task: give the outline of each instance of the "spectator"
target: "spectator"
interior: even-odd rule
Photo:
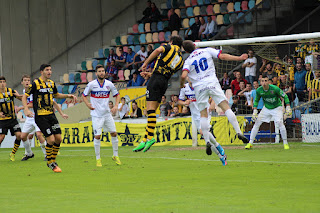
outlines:
[[[122,97],[121,100],[121,102],[118,106],[119,113],[119,117],[122,119],[128,118],[129,109],[128,105],[127,105],[124,97]]]
[[[198,34],[201,24],[200,23],[199,18],[197,15],[195,18],[195,23],[190,26],[186,32],[185,37],[186,40],[190,40],[194,41],[199,39]],[[190,29],[191,31],[191,35],[189,35]]]
[[[304,59],[306,54],[306,45],[301,43],[300,42],[296,48],[295,46],[295,55],[294,53],[295,58],[299,57]]]
[[[231,82],[231,87],[233,95],[235,95],[239,92],[240,88],[239,84],[242,79],[245,83],[246,85],[247,83],[248,82],[244,79],[242,77],[239,70],[238,72],[237,70],[236,75],[236,79]]]
[[[134,63],[134,69],[138,69],[141,65],[146,59],[148,56],[148,52],[146,50],[144,45],[141,45],[141,49],[136,53],[133,59]]]
[[[294,81],[294,75],[295,67],[293,63],[293,59],[292,57],[288,57],[287,61],[288,65],[287,67],[288,67],[287,73],[288,71],[289,75],[289,79],[290,81]]]
[[[254,81],[253,84],[254,89],[252,90],[251,97],[251,103],[255,103],[254,102],[256,95],[256,91],[259,87],[258,81]],[[262,97],[261,97],[258,103],[257,109],[260,110],[262,109],[264,105]]]
[[[310,63],[306,63],[305,66],[305,68],[307,72],[305,79],[306,84],[307,86],[307,90],[310,91],[311,85],[312,82],[315,76],[314,71],[313,73],[312,67]]]
[[[315,77],[312,82],[311,87],[311,89],[309,91],[309,101],[312,100],[316,99],[320,97],[320,70],[315,70]],[[311,104],[312,112],[313,113],[319,113],[320,111],[320,101],[318,101]]]
[[[108,103],[109,107],[109,109],[112,109],[114,106],[113,101],[109,101],[109,105]],[[117,112],[114,112],[114,113],[111,111],[110,110],[112,117],[118,117]]]
[[[137,22],[142,23],[140,22],[146,23],[146,21],[150,19],[152,12],[151,4],[151,0],[148,0],[147,2],[147,6],[145,10],[143,12],[143,18]]]
[[[302,67],[301,63],[297,63],[299,64],[296,64],[296,68],[297,72],[295,73],[294,80],[295,78],[293,88],[297,95],[299,102],[305,102],[306,98],[306,89],[305,76],[307,72],[307,71],[302,69]]]
[[[181,117],[186,116],[190,116],[191,114],[190,108],[187,106],[183,106],[182,110],[182,114],[181,112],[180,115]]]
[[[144,109],[143,112],[143,117],[146,118],[148,117],[147,109]]]
[[[132,104],[132,113],[130,115],[131,118],[138,118],[142,117],[142,111],[137,105],[136,101],[133,101]]]
[[[110,50],[109,55],[105,61],[105,65],[104,63],[105,67],[106,67],[111,64],[112,59],[113,60],[116,60],[117,58],[117,56],[113,48],[111,49]]]
[[[265,72],[266,72],[269,79],[269,80],[273,80],[275,78],[277,79],[278,76],[276,72],[274,70],[273,72],[272,65],[269,61],[269,63],[267,63]]]
[[[145,20],[144,18],[144,23],[156,22],[160,21],[161,17],[159,9],[157,8],[154,2],[152,2],[151,5],[151,13]]]
[[[256,57],[253,56],[254,53],[253,50],[248,50],[248,57],[244,62],[242,66],[242,68],[245,68],[245,79],[252,85],[255,78],[256,74],[256,67],[257,61]]]
[[[262,78],[262,74],[259,74],[258,83],[258,85],[261,85],[261,83],[260,83]]]
[[[147,57],[149,57],[154,50],[152,45],[150,44],[148,44],[147,49]],[[155,58],[154,62],[156,60]]]
[[[130,47],[129,46],[128,51],[126,58],[126,63],[125,68],[130,69],[130,70],[133,69],[134,62],[133,61],[135,54],[135,52],[131,50],[133,49]]]
[[[236,72],[237,74],[238,70],[233,70],[233,71],[230,77],[231,82],[236,79]]]
[[[202,38],[205,39],[209,39],[213,37],[217,34],[217,26],[215,22],[216,21],[213,21],[211,16],[208,16],[207,18],[208,22],[206,26],[205,30],[202,34]]]
[[[117,79],[117,76],[118,70],[115,64],[115,60],[112,59],[111,62],[111,64],[107,66],[106,73],[106,77],[109,81],[113,81]]]
[[[170,117],[175,117],[179,116],[180,112],[179,114],[179,110],[177,106],[174,106],[172,112],[170,113]]]
[[[178,95],[173,95],[172,98],[171,106],[172,108],[176,106],[178,107],[179,111],[180,114],[182,111],[182,104],[181,106],[178,102],[179,100]]]
[[[252,87],[251,83],[248,82],[245,89],[238,93],[239,96],[242,95],[244,96],[246,100],[245,102],[246,110],[246,114],[251,114],[252,112],[253,107],[253,103],[251,99],[252,93]]]
[[[246,110],[246,104],[245,106],[246,101],[246,97],[245,97],[244,93],[246,90],[246,85],[244,81],[245,80],[241,80],[239,84],[239,88],[240,88],[236,95],[238,95],[238,110],[239,114],[245,114]]]
[[[160,108],[160,117],[170,116],[172,108],[168,102],[166,100],[166,96],[163,95],[162,97],[161,104],[159,108]]]
[[[231,107],[231,109],[235,114],[235,115],[239,114],[239,102],[238,104],[239,100],[239,96],[237,95],[233,95],[232,97],[233,103]]]
[[[168,22],[169,31],[173,31],[175,30],[179,31],[180,27],[181,29],[181,24],[180,17],[176,14],[174,9],[172,7],[170,10],[171,16],[169,18],[169,24]]]
[[[132,75],[132,79],[127,83],[127,87],[140,86],[141,86],[144,80],[143,79],[140,75],[141,74],[137,71],[135,71]]]
[[[262,58],[262,64],[259,70],[259,73],[262,74],[265,72],[266,72],[266,68],[268,61],[267,59]]]
[[[313,66],[313,60],[314,58],[313,53],[319,51],[319,47],[318,44],[315,43],[314,39],[310,39],[309,44],[306,48],[306,52],[305,63],[310,63],[311,65],[312,68]]]
[[[281,75],[280,76],[280,81],[279,88],[285,92],[283,93],[286,93],[288,97],[290,102],[294,101],[293,100],[293,95],[292,90],[293,92],[292,86],[292,82],[287,79],[289,78],[285,75],[283,74]]]
[[[123,51],[123,47],[121,45],[119,48],[120,55],[117,55],[117,56],[116,60],[115,58],[116,66],[121,69],[125,66],[126,61],[127,53]]]
[[[200,24],[201,24],[199,29],[199,33],[198,37],[201,38],[202,33],[205,31],[207,24],[202,16],[201,18],[200,16]]]
[[[228,78],[228,73],[226,73],[228,72],[224,73],[223,77],[220,81],[220,84],[222,88],[223,91],[224,89],[224,92],[228,89],[232,88],[230,87],[231,81],[229,77]]]

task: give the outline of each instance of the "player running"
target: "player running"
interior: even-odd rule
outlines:
[[[189,57],[186,59],[184,64],[181,78],[183,80],[188,76],[194,88],[197,100],[196,102],[201,115],[200,122],[201,128],[207,147],[206,151],[208,155],[214,151],[218,155],[223,165],[227,165],[226,156],[223,149],[219,149],[219,143],[211,143],[210,139],[214,136],[209,132],[209,128],[207,124],[208,114],[207,110],[209,97],[212,97],[213,101],[223,110],[229,121],[233,126],[238,136],[245,144],[249,140],[243,135],[241,131],[235,115],[230,108],[216,76],[214,63],[213,59],[216,58],[223,60],[242,61],[247,59],[248,55],[244,54],[240,56],[235,56],[221,53],[221,50],[214,49],[212,48],[196,49],[194,43],[189,40],[183,41],[183,47],[186,52],[190,53]]]
[[[252,149],[253,145],[253,141],[254,141],[259,129],[260,125],[264,122],[268,123],[273,120],[275,124],[276,128],[279,128],[282,139],[283,139],[284,149],[290,149],[287,140],[287,132],[285,126],[283,122],[283,110],[281,98],[283,98],[286,105],[286,116],[292,116],[292,111],[290,107],[289,97],[278,87],[269,83],[268,76],[264,73],[261,80],[261,86],[256,91],[256,97],[254,101],[254,109],[252,119],[255,123],[251,131],[249,143],[245,147],[245,149]],[[264,106],[259,114],[257,108],[261,96],[264,102]]]
[[[152,52],[152,53],[145,61],[141,68],[141,76],[146,79],[151,78],[147,86],[146,97],[147,102],[146,106],[147,110],[147,126],[146,130],[145,135],[142,142],[132,151],[136,152],[142,151],[147,152],[156,141],[154,138],[154,132],[156,124],[156,116],[155,111],[159,106],[162,97],[165,93],[167,89],[169,80],[172,75],[176,72],[181,69],[183,65],[183,61],[182,54],[180,49],[182,44],[182,38],[179,36],[171,36],[169,44],[161,46]],[[147,65],[153,61],[157,57],[158,57],[152,73],[146,71]]]
[[[83,99],[88,108],[91,110],[92,122],[94,133],[94,146],[96,157],[96,167],[102,167],[102,163],[100,155],[100,141],[101,137],[102,129],[106,132],[110,132],[113,151],[112,161],[113,159],[117,165],[121,165],[120,159],[118,155],[118,139],[115,125],[114,120],[110,112],[109,103],[109,96],[111,91],[116,100],[114,106],[111,110],[112,114],[116,112],[118,108],[118,104],[120,101],[120,97],[118,92],[116,88],[112,82],[105,79],[105,68],[101,65],[96,66],[96,73],[97,79],[92,81],[88,83],[83,93],[84,98]],[[90,95],[90,104],[89,102],[87,96]]]

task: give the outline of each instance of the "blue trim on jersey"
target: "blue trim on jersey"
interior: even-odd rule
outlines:
[[[96,79],[101,89],[102,88],[103,88],[105,81],[104,79],[104,81],[102,85],[102,87],[99,81],[97,80],[99,79]]]

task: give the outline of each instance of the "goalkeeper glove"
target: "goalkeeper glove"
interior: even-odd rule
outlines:
[[[292,116],[292,110],[290,106],[286,106],[286,110],[285,115],[286,113],[287,117],[291,118]]]
[[[258,110],[256,109],[253,110],[252,120],[254,123],[257,119],[258,115]]]

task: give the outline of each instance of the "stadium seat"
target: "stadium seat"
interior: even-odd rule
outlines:
[[[146,34],[142,34],[139,36],[139,40],[141,44],[147,43],[146,40]]]
[[[128,69],[127,68],[124,72],[124,79],[127,80],[131,80],[129,79],[130,75],[130,70]]]
[[[228,13],[233,13],[234,11],[234,3],[233,2],[229,2],[227,5],[227,9]]]
[[[133,39],[134,45],[139,45],[140,44],[139,37],[141,36],[137,35],[134,35],[134,41]]]
[[[208,5],[206,9],[207,15],[213,15],[213,5]]]
[[[140,45],[136,45],[134,48],[134,51],[137,53],[141,48],[141,46]]]
[[[162,31],[164,27],[163,26],[163,22],[161,21],[157,23],[157,29],[158,31]]]
[[[193,12],[193,16],[199,16],[200,14],[200,7],[196,6],[195,8],[194,6]]]
[[[227,36],[230,37],[234,37],[234,30],[233,26],[232,26],[228,28],[227,31]]]
[[[186,11],[187,15],[187,17],[193,17],[194,16],[193,12],[193,8],[192,7],[188,7]]]
[[[198,3],[198,1],[196,0],[191,0],[191,4],[192,6],[196,6]]]
[[[172,36],[178,36],[178,32],[179,31],[176,30],[172,31],[171,37]]]
[[[178,0],[178,7],[180,8],[185,7],[184,0]]]
[[[133,28],[132,27],[128,27],[128,34],[133,34],[134,32],[133,33]]]
[[[204,0],[197,0],[197,5],[202,5],[200,6],[204,5]]]
[[[64,103],[61,105],[61,109],[64,110],[68,108],[66,103]]]
[[[69,85],[68,92],[70,94],[74,93],[77,87],[76,85]]]
[[[175,9],[175,13],[180,17],[181,17],[181,10],[179,9]]]
[[[223,15],[218,15],[216,19],[217,25],[223,25]]]
[[[117,36],[115,39],[116,45],[121,45],[120,36]]]
[[[139,33],[143,33],[144,31],[144,24],[142,23],[138,25],[138,31]]]
[[[103,49],[101,47],[98,51],[99,58],[104,58]]]
[[[165,42],[165,33],[164,32],[160,32],[159,35],[159,42]]]
[[[234,23],[237,19],[237,14],[236,13],[232,13],[229,18],[230,19],[230,23]]]
[[[86,76],[87,78],[87,82],[91,82],[93,79],[93,73],[92,72],[88,72]]]
[[[57,91],[62,94],[62,86],[60,85],[57,86]]]
[[[151,30],[151,24],[149,23],[145,23],[144,28],[145,26],[144,30],[145,28],[145,32],[150,32]]]
[[[189,22],[189,26],[191,26],[195,23],[195,19],[194,18],[190,18]]]
[[[124,71],[123,70],[119,70],[118,73],[118,80],[120,81],[124,81],[125,80],[124,77]]]
[[[218,2],[217,0],[210,0],[211,4],[214,4]]]
[[[189,28],[189,20],[190,19],[187,18],[183,19],[182,23],[182,27],[185,28]]]
[[[212,20],[215,21],[216,21],[216,16],[211,16]]]
[[[153,42],[152,39],[152,33],[147,33],[146,36],[146,43],[152,43]]]
[[[161,46],[160,43],[156,43],[154,46],[154,49],[156,49]]]
[[[86,61],[82,61],[81,64],[82,71],[83,70],[87,70],[86,63]]]
[[[172,14],[171,10],[169,10],[166,17],[169,19],[170,19],[170,17]]]
[[[62,93],[64,94],[68,94],[69,93],[68,90],[69,86],[68,85],[64,85],[62,89]]]
[[[229,25],[230,23],[230,18],[229,20],[230,16],[229,14],[224,14],[223,17],[223,24],[225,25]]]
[[[69,83],[69,75],[70,74],[67,73],[63,74],[63,83]]]
[[[206,12],[207,7],[203,5],[203,6],[200,7],[200,15],[203,16],[207,15],[207,10]]]
[[[128,51],[128,46],[123,46],[123,51],[127,53]]]
[[[264,0],[262,4],[263,9],[270,9],[271,8],[271,4],[270,0]]]
[[[134,33],[139,33],[138,27],[139,25],[138,24],[134,24],[132,27]]]
[[[93,70],[95,70],[97,65],[98,65],[99,61],[97,60],[93,60],[92,65]]]
[[[224,2],[224,0],[218,0],[219,4],[220,3]]]
[[[134,36],[132,35],[128,35],[127,40],[127,44],[129,45],[133,45],[134,44],[133,39],[134,41]]]
[[[249,10],[250,9],[254,8],[255,4],[255,0],[249,0],[248,5]]]
[[[168,21],[164,21],[163,24],[164,29],[168,27],[169,23]]]
[[[69,73],[69,83],[75,83],[75,77],[74,73]]]
[[[185,7],[190,7],[191,5],[191,0],[185,0],[184,3]]]
[[[215,4],[213,8],[214,14],[220,14],[220,5],[219,4]]]
[[[171,35],[171,31],[167,31],[165,34],[165,41],[168,42],[169,42]]]
[[[251,23],[253,19],[252,14],[251,12],[247,14],[244,18],[246,23]]]
[[[106,60],[99,60],[98,64],[100,65],[104,65],[104,64]],[[124,46],[123,48],[124,50],[126,46]]]
[[[187,18],[186,9],[187,8],[182,8],[180,11],[180,18],[182,19]]]
[[[167,0],[166,3],[167,9],[170,9],[172,6],[172,1],[171,0]]]
[[[81,83],[87,83],[87,75],[84,71],[83,74],[82,72],[80,77],[81,79]]]
[[[168,15],[168,10],[162,10],[161,16],[163,17],[167,17]]]
[[[242,11],[247,11],[248,9],[248,1],[242,1],[241,3],[241,7]]]
[[[152,41],[155,42],[159,42],[159,34],[156,32],[152,34]]]
[[[126,45],[129,43],[127,42],[128,36],[127,35],[123,35],[123,37],[122,35],[120,40],[122,45]]]
[[[157,30],[157,22],[152,22],[151,25],[151,30],[152,32],[156,32]]]
[[[222,3],[220,6],[220,13],[224,14],[228,13],[227,6],[227,4],[226,3]]]
[[[260,4],[263,0],[256,0],[256,4],[255,2],[256,5]],[[262,5],[261,5],[257,7],[259,8],[257,9],[262,9]]]
[[[75,83],[80,83],[81,81],[81,77],[80,76],[81,74],[80,73],[76,73],[74,76],[74,79]]]
[[[241,12],[239,13],[238,14],[238,19],[245,14]],[[243,19],[238,22],[240,24],[241,24],[245,23]]]
[[[185,30],[179,30],[179,33],[178,33],[180,37],[184,40],[185,40]]]
[[[178,8],[179,6],[178,0],[172,0],[171,5],[172,3],[172,8]]]
[[[240,12],[241,10],[241,2],[235,2],[234,7],[235,12]]]
[[[106,57],[106,59],[109,55],[109,50],[110,52],[109,48],[106,48],[104,51],[104,57]]]
[[[89,59],[86,64],[87,71],[88,70],[93,70],[92,63],[91,59],[90,61]]]

